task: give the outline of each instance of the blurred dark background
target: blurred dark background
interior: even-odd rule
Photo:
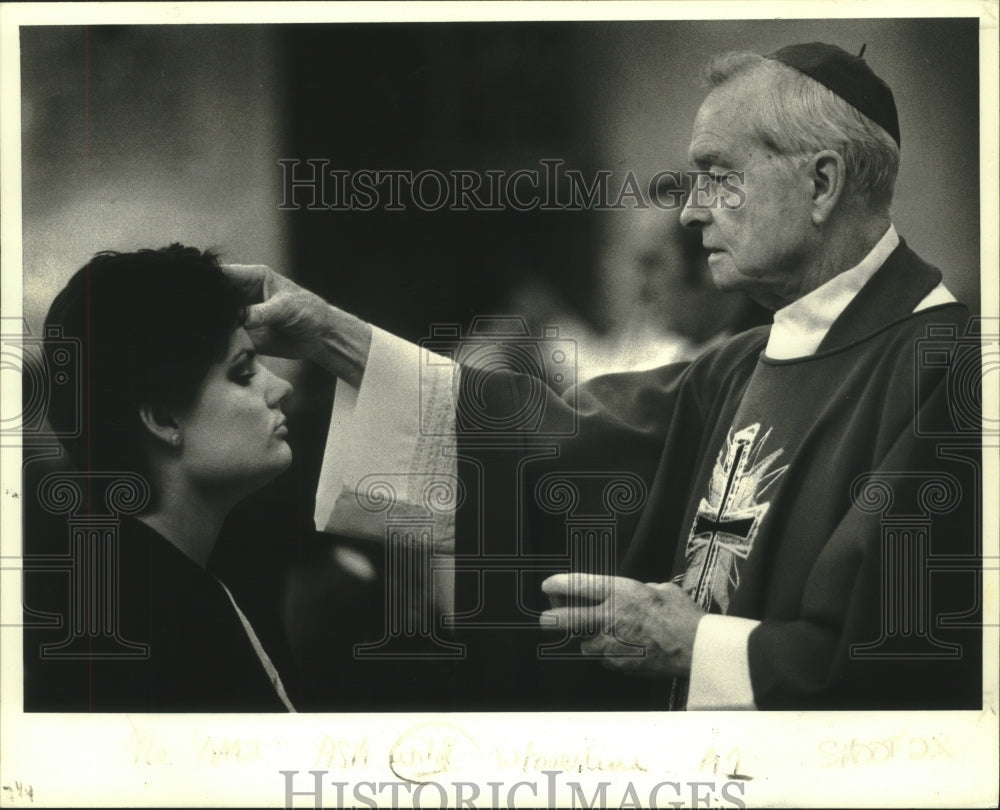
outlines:
[[[132,250],[175,242],[220,249],[228,262],[268,263],[336,303],[407,339],[426,337],[433,323],[467,324],[478,314],[524,314],[534,328],[552,324],[579,341],[581,358],[602,369],[636,365],[636,358],[682,359],[719,332],[731,332],[764,317],[737,299],[717,297],[670,215],[636,211],[365,211],[282,210],[282,159],[324,158],[336,169],[533,170],[544,159],[558,159],[587,176],[604,169],[646,180],[662,169],[685,169],[689,130],[704,93],[696,81],[705,59],[722,48],[768,52],[791,42],[828,41],[855,52],[867,42],[866,59],[893,89],[900,112],[903,152],[893,217],[899,232],[924,258],[941,267],[955,295],[979,311],[978,29],[976,19],[754,21],[43,27],[21,28],[24,319],[37,336],[49,302],[71,274],[100,249]],[[380,551],[367,544],[314,534],[312,503],[333,391],[332,381],[294,362],[273,362],[297,387],[288,406],[296,461],[291,470],[234,512],[213,561],[269,644],[286,638],[314,699],[306,707],[343,710],[449,707],[448,670],[433,664],[361,663],[351,657],[352,644],[381,636]],[[64,549],[66,525],[44,514],[31,494],[40,475],[62,462],[25,452],[24,506],[29,552]],[[359,556],[372,565],[372,575],[346,564]]]

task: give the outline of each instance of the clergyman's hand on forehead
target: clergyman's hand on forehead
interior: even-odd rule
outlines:
[[[312,360],[351,385],[358,386],[363,375],[371,342],[371,327],[356,317],[329,304],[321,298],[264,265],[225,265],[221,268],[228,278],[241,289],[249,302],[245,327],[259,353],[281,357]]]
[[[261,303],[281,292],[295,292],[303,289],[288,278],[276,272],[266,265],[227,264],[222,266],[223,271],[232,283],[236,285],[243,293],[247,300],[252,303]]]

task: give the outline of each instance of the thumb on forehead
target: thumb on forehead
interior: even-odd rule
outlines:
[[[263,289],[269,268],[265,265],[252,265],[224,264],[219,267],[231,283],[241,290],[249,299],[260,300],[263,296]]]
[[[262,328],[269,326],[277,320],[278,310],[278,303],[272,300],[266,302],[252,305],[247,308],[245,321],[243,325],[245,329],[250,330]]]

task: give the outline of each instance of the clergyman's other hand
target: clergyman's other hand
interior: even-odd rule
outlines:
[[[583,636],[581,651],[588,655],[601,656],[603,665],[609,669],[652,677],[689,675],[697,625],[705,612],[675,583],[645,583],[622,577],[570,573],[551,576],[542,583],[542,589],[551,599],[553,608],[540,614],[541,627],[564,629]]]

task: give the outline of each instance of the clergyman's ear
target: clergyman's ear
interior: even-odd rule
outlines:
[[[179,446],[181,438],[179,426],[174,416],[161,407],[144,402],[140,407],[139,412],[140,417],[147,431],[153,436],[171,446]]]
[[[812,219],[817,224],[827,221],[845,193],[847,176],[844,158],[835,150],[823,150],[815,155],[810,162],[813,182]]]

